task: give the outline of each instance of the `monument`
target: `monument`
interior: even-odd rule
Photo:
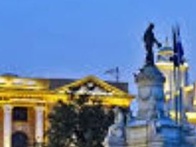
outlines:
[[[154,36],[153,31],[154,25],[150,24],[146,31],[144,35],[144,39],[145,47],[147,52],[146,57],[145,64],[135,76],[135,82],[138,88],[138,95],[132,102],[130,106],[130,113],[127,119],[128,121],[124,123],[123,113],[118,109],[116,108],[115,120],[122,120],[120,121],[115,121],[113,125],[109,127],[108,133],[103,143],[105,147],[196,147],[196,136],[195,129],[187,122],[183,124],[179,124],[171,119],[165,102],[165,98],[163,90],[163,85],[165,81],[165,78],[155,65],[154,65],[153,48],[155,42],[159,48],[161,45]]]

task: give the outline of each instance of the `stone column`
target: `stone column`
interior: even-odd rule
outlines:
[[[43,143],[43,139],[44,125],[44,107],[42,106],[38,106],[35,108],[36,112],[36,117],[35,122],[36,120],[35,125],[35,138],[37,143]]]
[[[3,137],[4,147],[11,147],[11,143],[12,127],[12,106],[10,105],[4,105],[4,126]]]

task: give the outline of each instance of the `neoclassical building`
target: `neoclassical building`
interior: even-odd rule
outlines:
[[[174,108],[174,101],[173,99],[175,94],[174,81],[174,72],[173,62],[170,60],[173,55],[173,50],[171,46],[170,47],[167,41],[166,42],[165,46],[158,51],[156,65],[163,74],[165,76],[166,80],[164,86],[164,90],[167,102],[168,102],[168,105],[173,105]],[[180,66],[180,76],[178,79],[178,83],[179,81],[182,88],[183,94],[183,99],[184,109],[186,113],[186,115],[190,123],[196,124],[196,89],[195,91],[196,86],[196,82],[191,83],[189,80],[189,67],[188,63],[185,58],[185,62],[184,64]],[[171,112],[171,114],[174,118],[174,113]]]
[[[35,143],[42,143],[46,141],[45,133],[49,125],[47,118],[52,108],[59,99],[67,103],[71,93],[76,98],[82,94],[86,94],[90,95],[92,99],[97,99],[101,101],[106,106],[116,105],[124,107],[128,106],[133,96],[128,94],[128,83],[121,83],[109,82],[101,80],[93,76],[89,76],[78,80],[66,79],[54,79],[32,78],[23,78],[15,75],[9,74],[4,75],[0,76],[0,106],[1,104],[0,113],[0,147],[30,147],[35,145]]]

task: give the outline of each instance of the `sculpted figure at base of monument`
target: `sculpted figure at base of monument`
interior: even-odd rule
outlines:
[[[115,118],[114,119],[114,124],[109,127],[107,136],[105,138],[103,144],[106,147],[110,147],[112,144],[112,147],[121,147],[121,145],[124,145],[125,140],[124,127],[125,123],[124,125],[124,115],[120,108],[116,107],[113,109]]]

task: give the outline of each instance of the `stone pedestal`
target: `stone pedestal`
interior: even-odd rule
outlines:
[[[180,139],[179,133],[180,135],[180,130],[178,126],[173,123],[172,120],[159,120],[155,121],[151,120],[153,121],[136,121],[128,126],[126,126],[126,135],[127,147],[135,147],[133,146],[142,147],[169,147],[168,144],[172,145],[170,146],[173,147],[179,147],[180,142],[179,137]]]
[[[173,147],[178,147],[180,142],[179,137],[179,128],[174,121],[171,120],[165,107],[165,101],[164,97],[163,86],[165,79],[161,73],[156,66],[152,65],[145,65],[135,77],[135,81],[138,87],[138,97],[136,97],[135,104],[136,102],[138,107],[137,112],[133,112],[136,114],[130,120],[125,128],[126,128],[126,135],[127,147],[135,147],[133,146],[142,147],[168,147],[169,143]],[[131,111],[135,111],[133,108]]]
[[[138,125],[130,127],[126,127],[126,135],[127,147],[137,147],[135,146],[139,147],[141,146],[142,147],[147,147],[148,139],[148,132],[149,126],[147,124],[143,124],[139,126],[140,125]]]

